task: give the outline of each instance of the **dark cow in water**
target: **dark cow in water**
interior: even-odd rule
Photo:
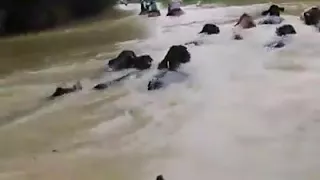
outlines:
[[[199,33],[201,34],[201,33],[210,35],[215,34],[219,34],[220,32],[220,30],[218,26],[214,24],[205,24],[202,29]]]
[[[175,46],[171,46],[164,59],[159,63],[158,68],[159,70],[166,69],[167,69],[171,71],[175,71],[179,68],[181,64],[188,63],[190,60],[191,56],[186,47],[181,45],[173,45]]]
[[[280,24],[283,20],[284,19],[280,17],[280,13],[283,12],[284,12],[285,8],[283,7],[279,7],[278,5],[272,4],[269,8],[269,9],[262,12],[263,17],[264,16],[268,16],[266,18],[259,22],[259,24]]]
[[[163,176],[164,175],[158,175],[156,178],[156,180],[165,180]]]
[[[148,90],[153,90],[161,88],[171,82],[165,82],[164,78],[169,74],[173,74],[171,72],[175,72],[175,76],[174,74],[171,79],[174,81],[176,81],[172,79],[180,79],[185,77],[184,73],[179,73],[178,70],[181,65],[190,62],[191,55],[190,54],[186,47],[181,45],[173,45],[175,46],[171,46],[164,59],[160,62],[158,66],[158,70],[160,71],[148,84]]]
[[[263,17],[264,16],[268,15],[273,16],[280,16],[280,13],[283,12],[284,12],[285,8],[283,7],[279,7],[278,5],[272,4],[269,8],[269,9],[262,12]]]
[[[152,63],[152,59],[147,57],[146,55],[138,57],[136,55],[133,51],[129,50],[124,50],[115,58],[109,61],[108,63],[108,67],[113,71],[117,71],[126,69],[133,68],[140,70],[142,70],[150,68]]]
[[[108,66],[111,70],[112,71],[119,71],[121,70],[133,68],[139,70],[143,70],[148,69],[151,67],[153,59],[148,55],[136,56],[136,55],[133,51],[129,50],[123,50],[117,57],[113,59],[108,62]],[[50,97],[50,99],[53,99],[60,96],[82,90],[82,87],[79,81],[76,84],[71,87],[57,87],[55,91]],[[95,89],[104,89],[108,87],[110,85],[120,81],[126,78],[132,74],[128,74],[126,75],[106,83],[102,83],[98,84],[93,88]]]
[[[202,29],[199,33],[200,34],[204,34],[209,35],[218,34],[220,33],[220,29],[217,25],[213,24],[205,24]],[[197,46],[202,44],[202,42],[201,41],[193,40],[195,41],[191,41],[184,44],[187,45],[195,45]]]
[[[320,32],[320,8],[318,6],[314,6],[310,8],[309,8],[304,11],[300,17],[301,20],[304,21],[305,24],[311,26],[309,25],[315,26]]]
[[[127,65],[125,69],[134,68],[138,70],[139,71],[134,71],[120,77],[113,80],[97,84],[98,85],[95,85],[93,89],[98,90],[100,90],[105,89],[114,84],[120,82],[129,77],[133,75],[135,75],[142,71],[150,68],[152,64],[153,59],[148,55],[143,55],[135,58],[131,65],[129,64]]]
[[[298,33],[296,32],[295,28],[292,25],[288,24],[286,24],[277,28],[275,33],[279,39],[276,40],[272,42],[267,44],[266,47],[275,48],[281,48],[285,46],[287,42],[290,35],[294,35]]]
[[[57,87],[55,91],[49,98],[49,99],[53,99],[60,96],[71,93],[76,92],[82,90],[82,86],[80,82],[79,81],[71,87]]]
[[[296,30],[295,29],[292,25],[288,24],[284,24],[286,25],[283,25],[277,28],[276,31],[277,36],[283,36],[288,35],[297,34]]]

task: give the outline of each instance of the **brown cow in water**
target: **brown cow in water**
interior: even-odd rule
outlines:
[[[245,13],[243,14],[242,14],[237,22],[234,26],[237,28],[243,29],[247,29],[256,27],[256,25],[252,17],[246,13]],[[234,34],[233,39],[238,40],[240,40],[244,38],[241,36],[239,32],[235,32],[234,30]]]
[[[318,6],[314,6],[312,7],[307,9],[301,14],[300,18],[305,24],[310,26],[311,25],[315,26],[320,32],[320,8]]]
[[[249,15],[246,13],[245,13],[241,15],[238,21],[235,25],[235,26],[239,26],[243,29],[247,29],[251,28],[256,27],[256,23],[255,25],[253,18]]]

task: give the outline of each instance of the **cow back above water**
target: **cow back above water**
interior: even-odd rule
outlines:
[[[272,16],[280,16],[280,13],[283,12],[284,12],[285,8],[283,7],[277,6],[279,5],[272,4],[269,8],[269,9],[262,12],[262,15],[265,16],[267,15]]]
[[[190,61],[191,56],[186,47],[182,45],[173,45],[175,46],[171,46],[164,59],[159,63],[158,68],[159,69],[167,69],[173,71],[177,70],[180,66],[181,64],[186,63]]]
[[[306,25],[313,25],[319,28],[320,28],[320,8],[316,6],[314,6],[310,8],[305,10],[301,15],[300,18]]]
[[[235,26],[239,26],[244,29],[248,29],[251,28],[256,27],[256,25],[252,17],[246,13],[245,13],[241,15],[238,21],[235,25]]]
[[[276,31],[277,36],[281,36],[290,35],[297,34],[297,33],[294,27],[290,24],[286,24],[284,25],[283,25],[277,28]]]
[[[219,34],[220,32],[220,30],[218,26],[214,24],[205,24],[202,29],[199,33],[202,34],[212,35],[213,34]]]

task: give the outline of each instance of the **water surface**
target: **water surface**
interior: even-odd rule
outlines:
[[[0,82],[0,125],[0,179],[9,180],[49,180],[58,179],[63,180],[112,179],[149,180],[162,173],[167,180],[221,179],[226,180],[244,179],[248,180],[279,179],[284,180],[319,179],[319,109],[320,99],[318,95],[320,88],[319,60],[320,34],[310,27],[303,25],[297,16],[298,12],[309,4],[303,3],[285,3],[289,13],[284,15],[285,23],[293,24],[298,33],[287,47],[277,50],[266,49],[262,46],[273,38],[276,26],[260,26],[243,32],[244,41],[235,41],[231,39],[233,23],[244,11],[256,15],[269,6],[266,4],[220,7],[212,9],[197,8],[193,5],[185,7],[186,15],[176,18],[161,17],[149,19],[135,15],[113,20],[108,19],[106,23],[100,22],[85,26],[6,40],[0,42],[4,59],[1,65],[3,71]],[[108,58],[114,56],[122,49],[131,49],[140,54],[150,54],[156,62],[160,62],[171,45],[198,39],[205,43],[201,46],[188,46],[192,57],[191,62],[182,69],[191,75],[187,82],[170,86],[162,91],[147,92],[146,84],[156,67],[139,79],[133,79],[103,92],[95,92],[91,90]],[[85,87],[83,91],[49,102],[44,99],[53,91],[57,84],[71,83],[80,79]],[[201,37],[197,34],[206,22],[213,22],[221,27],[221,35]],[[130,5],[124,9],[137,9],[140,5]],[[106,74],[104,80],[117,75]],[[140,37],[141,30],[145,30],[147,34]],[[10,52],[9,44],[15,50]]]

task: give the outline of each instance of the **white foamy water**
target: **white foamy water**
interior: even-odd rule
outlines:
[[[113,174],[122,174],[128,180],[153,180],[159,174],[163,174],[166,180],[220,179],[221,180],[318,180],[320,167],[320,95],[320,62],[318,58],[320,54],[320,34],[310,27],[303,25],[296,16],[284,15],[285,21],[281,24],[292,24],[296,29],[297,33],[285,48],[274,50],[267,49],[263,46],[274,38],[275,29],[280,25],[262,25],[242,32],[245,40],[239,41],[232,40],[232,28],[236,19],[244,12],[256,15],[269,5],[260,5],[221,7],[210,9],[198,9],[193,6],[185,7],[186,14],[180,17],[166,17],[163,9],[161,17],[154,18],[140,17],[147,25],[150,35],[148,39],[131,41],[117,44],[123,49],[132,49],[139,54],[149,54],[155,60],[153,70],[149,72],[139,79],[133,79],[100,94],[87,90],[67,98],[62,103],[66,114],[70,113],[65,120],[77,118],[82,121],[86,119],[99,119],[98,124],[73,136],[72,142],[63,142],[68,147],[81,144],[57,158],[49,156],[45,161],[53,161],[50,165],[31,168],[31,172],[49,173],[53,166],[61,178],[76,177],[77,173],[98,173],[102,169],[109,173],[111,165],[117,167]],[[189,73],[189,79],[182,83],[173,84],[162,90],[149,92],[146,90],[147,82],[155,71],[156,64],[162,60],[171,45],[182,44],[194,40],[200,40],[204,43],[200,46],[188,46],[192,61],[183,67],[183,71]],[[205,23],[217,23],[221,31],[220,35],[204,36],[197,35]],[[90,165],[91,161],[98,162],[96,168],[75,168],[82,163]],[[94,108],[72,111],[79,106],[91,104],[95,104]],[[126,7],[129,11],[140,6],[139,5],[130,5]],[[92,175],[99,180],[104,177]],[[95,159],[84,163],[87,158]],[[118,179],[115,175],[108,178]],[[23,123],[29,123],[24,118]],[[58,163],[59,158],[64,159]],[[90,82],[85,84],[90,87]]]
[[[171,180],[213,179],[234,180],[244,179],[249,180],[292,179],[319,179],[320,161],[320,134],[318,129],[320,125],[320,97],[318,93],[320,89],[319,59],[320,34],[310,27],[303,25],[296,16],[284,15],[285,21],[281,24],[291,24],[297,29],[297,34],[285,48],[276,50],[265,49],[263,45],[274,38],[275,29],[280,25],[262,26],[244,31],[244,41],[235,41],[231,39],[233,23],[225,23],[236,19],[245,12],[255,15],[268,5],[255,5],[238,7],[224,7],[212,9],[191,9],[185,8],[186,15],[172,18],[163,16],[156,18],[144,19],[150,26],[153,36],[144,42],[132,43],[132,48],[151,55],[158,63],[171,45],[180,44],[197,39],[203,39],[204,45],[188,47],[192,57],[191,62],[184,67],[191,76],[187,82],[171,86],[158,92],[145,92],[134,86],[129,94],[119,100],[120,106],[128,108],[137,107],[150,118],[144,126],[135,131],[118,137],[116,145],[108,149],[108,140],[102,140],[106,147],[106,151],[113,148],[115,154],[129,153],[156,154],[150,158],[144,168],[146,173],[143,179],[148,180],[155,178],[155,174],[163,174],[166,179]],[[119,119],[105,123],[93,131],[93,136],[106,137],[111,133],[134,123],[131,118],[126,115]],[[204,23],[218,23],[222,32],[218,35],[198,37],[197,33],[201,30]]]

